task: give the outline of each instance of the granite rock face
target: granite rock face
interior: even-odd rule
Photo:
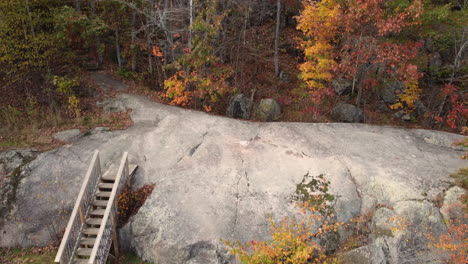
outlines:
[[[233,257],[227,254],[222,240],[260,240],[269,238],[267,214],[277,219],[298,213],[291,200],[297,184],[301,182],[305,174],[322,175],[331,182],[330,192],[339,196],[336,207],[339,220],[344,221],[364,213],[375,212],[372,221],[372,236],[368,245],[350,253],[347,259],[363,259],[364,263],[440,263],[444,257],[433,252],[419,230],[425,228],[432,229],[435,235],[443,233],[446,228],[436,201],[451,187],[449,174],[467,165],[460,157],[464,152],[450,145],[461,136],[448,133],[353,124],[256,123],[226,118],[154,103],[143,97],[121,94],[118,98],[131,112],[134,125],[127,130],[102,133],[90,133],[74,143],[40,154],[23,168],[12,207],[0,225],[0,247],[8,247],[44,245],[57,238],[64,229],[94,149],[100,149],[103,170],[119,161],[123,152],[128,150],[130,162],[140,166],[132,181],[135,189],[147,183],[155,183],[155,189],[142,208],[120,232],[122,245],[132,249],[144,259],[154,263],[213,264],[236,263]],[[392,219],[405,219],[411,228],[404,230],[394,230]]]

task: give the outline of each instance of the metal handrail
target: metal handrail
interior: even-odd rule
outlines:
[[[95,243],[93,247],[91,255],[89,259],[88,264],[105,263],[110,249],[112,232],[116,227],[116,214],[117,208],[116,201],[116,197],[122,187],[126,183],[129,174],[128,159],[128,152],[124,152],[116,177],[112,190],[103,218]]]
[[[98,182],[102,174],[100,164],[99,151],[95,150],[92,160],[89,166],[78,196],[73,209],[72,214],[68,223],[54,262],[64,264],[68,264],[72,261],[80,236],[83,227],[85,223],[85,219],[94,199],[94,194],[97,188]]]

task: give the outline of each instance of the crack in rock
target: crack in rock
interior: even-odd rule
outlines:
[[[236,190],[234,196],[236,200],[235,203],[235,207],[233,223],[232,232],[234,234],[237,225],[239,212],[239,207],[242,199],[248,196],[249,196],[253,197],[254,195],[250,190],[250,179],[248,174],[246,170],[245,171],[244,160],[240,155],[239,157],[241,161],[242,167],[244,171],[244,174],[238,175],[236,183]],[[246,181],[247,190],[242,196],[239,189],[240,185],[240,183],[242,179],[243,179],[247,180]]]
[[[343,165],[346,170],[347,173],[346,174],[353,184],[355,188],[355,191],[359,199],[359,213],[361,213],[363,201],[361,193],[358,186],[359,186],[356,180],[353,176],[349,168],[346,164],[339,156],[335,156],[336,160]]]
[[[209,132],[207,130],[200,138],[198,143],[196,144],[187,151],[188,155],[187,154],[183,154],[175,163],[175,165],[177,164],[187,156],[192,157],[194,154],[202,144]]]

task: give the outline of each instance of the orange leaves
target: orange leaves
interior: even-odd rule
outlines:
[[[431,246],[438,249],[448,253],[450,257],[450,263],[467,263],[468,249],[468,225],[460,221],[457,222],[451,221],[449,222],[447,233],[440,236],[436,239],[429,235],[429,239],[432,241]]]
[[[407,87],[406,92],[400,98],[400,102],[393,107],[404,107],[411,111],[414,107],[415,102],[422,92],[418,85],[418,81],[421,75],[416,67],[409,62],[416,57],[420,43],[408,42],[403,44],[388,40],[387,36],[396,35],[407,27],[419,24],[423,8],[421,0],[412,1],[411,5],[402,10],[393,7],[383,0],[361,0],[339,1],[335,0],[309,1],[303,0],[304,10],[297,18],[298,24],[297,28],[303,32],[306,39],[302,41],[302,47],[307,61],[300,66],[301,73],[300,78],[305,82],[314,103],[318,104],[325,95],[326,89],[330,87],[332,79],[337,77],[353,80],[353,84],[360,85],[365,88],[378,86],[378,80],[385,80],[385,78],[396,78],[404,81]],[[359,75],[365,65],[378,65],[382,69],[378,73]]]
[[[185,71],[180,71],[168,79],[164,81],[164,87],[166,90],[166,96],[172,100],[170,104],[184,106],[188,105],[191,100],[193,93],[187,90],[188,80]]]
[[[285,217],[279,222],[274,221],[271,217],[268,219],[270,226],[271,240],[265,241],[251,241],[245,244],[226,242],[231,253],[236,255],[243,264],[274,264],[283,263],[294,264],[327,263],[328,259],[325,253],[326,249],[320,245],[320,239],[331,233],[336,232],[342,223],[334,221],[334,214],[329,202],[333,200],[334,196],[328,194],[328,188],[329,182],[324,179],[323,175],[316,177],[312,177],[307,174],[304,179],[297,187],[296,193],[293,199],[297,200],[302,214],[294,218]]]
[[[164,61],[163,55],[164,56],[162,52],[158,46],[153,46],[152,49],[152,54],[155,56],[160,58],[162,62],[163,61]]]

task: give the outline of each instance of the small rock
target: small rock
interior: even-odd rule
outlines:
[[[92,133],[96,134],[98,133],[109,132],[110,130],[110,128],[108,127],[97,127],[93,129],[92,132]]]
[[[290,77],[289,74],[283,71],[281,71],[279,75],[279,79],[283,82],[288,83],[290,81]]]
[[[429,112],[428,108],[419,100],[415,102],[416,110],[417,115],[419,116],[423,116],[427,113]]]
[[[371,264],[371,253],[369,247],[370,246],[364,246],[349,251],[341,255],[338,259],[338,263],[343,264]]]
[[[389,83],[385,84],[383,89],[381,92],[381,97],[384,102],[389,104],[393,104],[397,102],[398,96],[396,95],[403,92],[405,88],[405,84],[403,82],[399,81]]]
[[[256,118],[257,118],[262,121],[275,121],[281,118],[281,109],[279,105],[275,100],[271,99],[262,99],[257,107],[255,112],[256,114]]]
[[[342,95],[351,93],[352,91],[352,82],[351,80],[340,78],[342,79],[339,79],[333,80],[332,85],[333,88],[338,95]]]
[[[394,117],[399,119],[403,117],[403,115],[405,115],[404,111],[402,110],[400,110],[393,114]]]
[[[123,101],[119,99],[115,98],[114,98],[112,99],[111,99],[100,102],[97,103],[98,106],[103,106],[103,110],[106,112],[115,113],[125,112],[128,110],[127,109]]]
[[[72,130],[67,130],[56,133],[53,136],[54,139],[62,141],[66,143],[70,143],[75,141],[82,137],[80,130],[78,129],[70,129]]]
[[[332,116],[336,121],[341,122],[345,122],[356,123],[363,122],[365,117],[363,110],[362,110],[355,106],[350,104],[340,103],[332,110]]]
[[[377,105],[377,111],[384,113],[386,113],[390,111],[390,110],[386,103],[382,101],[379,101]]]
[[[401,118],[402,120],[408,122],[412,120],[410,119],[412,119],[410,114],[404,114]]]
[[[229,105],[226,112],[226,116],[233,118],[239,118],[248,119],[250,116],[250,107],[251,103],[249,98],[248,98],[243,94],[237,94],[231,98]]]

